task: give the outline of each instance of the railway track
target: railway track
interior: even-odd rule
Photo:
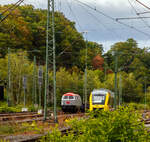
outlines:
[[[32,121],[37,120],[41,120],[39,119],[43,118],[43,114],[38,114],[35,112],[25,112],[21,113],[16,113],[4,114],[0,114],[0,124],[2,125],[12,123],[19,123],[28,122],[32,120]]]
[[[20,122],[24,121],[23,122],[27,120],[27,121],[31,119],[32,120],[36,120],[36,119],[38,120],[43,119],[44,115],[43,114],[39,114],[36,112],[23,112],[21,113],[12,113],[4,114],[0,114],[0,124],[12,122]],[[62,118],[67,119],[71,118],[75,116],[81,116],[85,113],[70,114],[63,114],[62,112],[58,112],[57,115],[58,119]],[[50,112],[48,114],[49,118],[48,116],[47,119],[52,118],[53,120],[54,116],[53,118],[53,114],[54,113]]]
[[[2,138],[2,140],[14,142],[33,142],[38,140],[43,136],[47,135],[47,134],[52,132],[50,131],[45,131],[44,133],[40,134],[34,134],[28,135],[28,134],[26,135],[22,134],[24,135],[6,136],[0,137],[0,141]],[[77,114],[62,114],[57,116],[58,120],[58,124],[60,124],[64,123],[65,120],[71,119],[75,117],[81,118],[79,117],[83,117],[86,115],[83,113],[79,113]],[[144,121],[146,127],[150,127],[150,118],[144,118],[140,121]],[[64,134],[71,129],[68,127],[64,127],[63,125],[60,129],[60,130],[62,133],[63,134]],[[12,116],[12,114],[8,114],[6,115],[0,115],[0,119],[1,117]],[[37,114],[36,113],[32,113],[33,116]],[[51,121],[51,124],[54,125],[53,121]],[[20,117],[21,114],[16,114]],[[26,116],[30,115],[27,113],[26,113]],[[41,115],[42,119],[43,121],[43,115]],[[53,116],[50,118],[53,119]],[[25,117],[25,114],[23,114],[24,115]],[[6,121],[5,119],[4,121]]]
[[[46,132],[42,134],[27,135],[22,135],[12,136],[8,136],[1,139],[0,140],[14,142],[35,142],[42,138],[42,137],[48,135],[46,134],[51,133],[51,131],[47,132]],[[62,127],[64,128],[59,128],[59,129],[62,134],[67,134],[65,133],[71,129],[68,127]]]
[[[142,117],[142,122],[143,120],[145,125],[149,125],[150,123],[150,111],[148,110],[144,111],[143,110]]]
[[[8,119],[1,119],[1,123],[0,125],[5,125],[6,123],[9,124],[14,123],[12,124],[17,123],[30,122],[34,121],[34,120],[39,122],[40,120],[44,125],[45,121],[43,123],[43,115],[38,116],[38,115],[38,114],[35,113],[26,113],[26,115],[24,114],[14,114],[0,115],[0,118],[6,118],[11,117],[9,116],[13,117],[12,121],[10,118]],[[5,141],[18,142],[32,142],[36,141],[42,137],[43,136],[44,136],[51,132],[50,131],[46,131],[48,130],[44,131],[44,133],[40,134],[27,134],[29,133],[25,134],[16,135],[6,136],[7,135],[2,136],[1,134],[0,139],[1,140]],[[83,113],[79,113],[77,114],[62,114],[57,116],[58,121],[58,125],[60,130],[62,133],[62,134],[66,134],[64,133],[70,129],[71,128],[65,127],[64,128],[64,124],[66,120],[71,119],[76,117],[80,119],[80,118],[85,116],[85,114]],[[54,120],[54,118],[52,115],[51,119],[46,119],[48,120],[45,122],[50,122],[48,127],[53,126],[51,127],[55,126],[55,124],[53,120]],[[27,117],[26,118],[22,120],[18,120],[18,116],[19,118],[19,119],[23,117]],[[34,117],[37,116],[39,117],[37,118]],[[30,115],[32,114],[32,118]]]
[[[8,113],[0,114],[0,123],[1,125],[11,123],[22,123],[26,122],[39,121],[43,121],[44,114],[43,116],[43,114],[39,114],[36,112],[21,112],[19,113]],[[52,111],[49,111],[48,114],[49,118],[48,116],[47,119],[53,118],[52,115]],[[62,113],[60,110],[57,115],[63,114]]]
[[[146,125],[150,125],[150,118],[146,119],[142,119],[142,123],[144,121],[145,126]]]

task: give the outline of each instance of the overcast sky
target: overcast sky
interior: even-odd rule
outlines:
[[[65,16],[71,20],[76,22],[76,26],[79,32],[88,31],[87,35],[84,35],[87,39],[91,41],[95,41],[103,44],[105,50],[109,50],[111,45],[119,41],[124,41],[128,39],[129,38],[134,38],[138,43],[140,48],[143,48],[145,46],[150,46],[150,19],[148,18],[144,19],[132,20],[123,20],[119,21],[122,22],[130,26],[132,26],[136,28],[141,31],[141,32],[137,32],[137,31],[131,28],[127,28],[127,27],[120,24],[87,7],[87,6],[82,5],[76,0],[55,0],[55,9],[60,11],[63,12]],[[149,10],[145,8],[144,7],[134,0],[78,0],[85,3],[94,8],[98,11],[100,11],[114,18],[127,17],[138,17],[135,12],[145,12]],[[47,8],[47,0],[24,0],[24,4],[31,4],[33,5],[37,8]],[[0,4],[9,4],[17,2],[19,0],[0,0]],[[138,0],[149,7],[150,7],[150,0]],[[146,13],[148,14],[143,14],[139,16],[150,17],[150,13]],[[141,33],[142,32],[146,33],[145,34]]]

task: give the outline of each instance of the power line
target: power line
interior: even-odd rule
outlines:
[[[150,10],[150,7],[147,6],[143,3],[138,0],[135,1],[137,2],[146,8]]]
[[[150,37],[150,34],[147,33],[140,30],[133,26],[131,26],[122,22],[118,21],[114,18],[108,15],[103,12],[99,11],[101,10],[96,9],[85,3],[78,0],[74,0],[76,1],[80,4],[85,6],[93,10],[107,18],[115,22],[127,27],[131,29],[133,29],[138,32],[141,33],[146,36]]]
[[[9,11],[9,13],[5,16],[1,18],[3,19],[0,19],[0,23],[2,23],[10,14],[11,16],[12,11],[13,11],[25,0],[20,0],[17,2],[9,8],[7,9],[3,12],[0,14],[2,15],[7,12]]]
[[[146,20],[145,22],[143,18],[148,18],[146,17],[137,16],[139,17],[136,19],[141,19],[142,22],[149,28],[150,27],[147,23]],[[130,1],[131,0],[128,0],[129,3],[132,9],[135,11],[136,15],[139,15],[137,14],[138,12],[137,11]]]
[[[21,0],[18,1],[14,4],[5,10],[1,13],[2,15],[7,12],[18,4]]]
[[[67,1],[67,3],[69,8],[76,20],[77,24],[78,24],[80,29],[81,29],[82,32],[83,30],[80,24],[79,23],[79,22],[76,16],[73,11],[69,2],[68,1],[68,0]]]
[[[150,17],[128,17],[124,18],[116,18],[116,21],[121,20],[128,20],[135,19],[139,19],[148,18],[149,20]]]
[[[113,37],[114,35],[114,34],[118,37],[119,37],[116,32],[115,32],[109,28],[105,26],[107,25],[103,24],[101,20],[99,19],[93,14],[86,9],[85,9],[86,8],[81,5],[80,6],[83,8],[84,8],[89,15],[92,15],[90,16],[94,19],[105,28],[108,32],[112,33]],[[99,26],[99,25],[98,24],[98,26]]]

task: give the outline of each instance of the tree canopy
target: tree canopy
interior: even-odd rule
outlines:
[[[80,94],[83,98],[84,94],[84,76],[86,61],[87,63],[87,82],[88,96],[93,89],[98,88],[106,88],[114,91],[114,67],[116,63],[115,57],[117,57],[118,70],[118,74],[122,76],[122,87],[123,97],[124,101],[128,102],[133,101],[143,101],[144,91],[145,88],[149,88],[150,83],[150,55],[149,48],[144,48],[142,49],[138,47],[137,41],[131,38],[123,42],[118,42],[112,45],[111,49],[104,53],[103,52],[103,45],[99,43],[92,41],[88,41],[84,40],[82,33],[78,32],[75,26],[75,22],[71,21],[64,16],[63,13],[56,11],[55,14],[55,26],[56,48],[56,66],[57,74],[56,72],[57,89],[58,99],[60,100],[62,94],[68,91],[73,91]],[[13,94],[12,98],[14,101],[18,101],[20,96],[22,100],[22,78],[25,74],[29,76],[28,85],[28,94],[30,97],[32,93],[33,83],[33,59],[35,55],[37,59],[37,66],[42,65],[45,69],[45,57],[46,35],[46,26],[47,10],[41,9],[36,9],[31,5],[23,5],[16,8],[8,18],[0,24],[0,78],[3,82],[8,80],[8,70],[7,66],[8,60],[8,48],[10,49],[11,67],[11,82],[13,86],[12,94]],[[0,6],[0,12],[1,12],[11,5]],[[52,83],[52,72],[50,70],[49,78]],[[117,80],[118,82],[118,94],[120,85],[119,80],[119,76]],[[50,31],[50,42],[52,38],[51,36],[52,31]],[[87,62],[86,60],[86,51],[87,52]],[[51,41],[49,45],[52,45]],[[51,59],[53,57],[48,57]]]

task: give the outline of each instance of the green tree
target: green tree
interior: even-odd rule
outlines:
[[[10,54],[10,82],[11,86],[10,95],[11,93],[10,97],[12,104],[21,103],[22,103],[23,99],[23,76],[27,76],[27,95],[28,93],[27,99],[29,103],[31,103],[32,93],[32,85],[33,79],[32,81],[33,69],[33,65],[27,58],[27,54],[21,52],[17,54],[13,53]],[[8,57],[7,55],[4,59],[0,59],[0,70],[2,77],[1,75],[1,80],[7,80],[8,78]]]
[[[71,73],[69,72],[64,68],[60,68],[58,72],[57,70],[56,76],[57,90],[58,103],[60,106],[60,100],[63,94],[69,92],[77,93],[77,94],[81,95],[82,98],[83,90],[83,83],[81,77],[82,77],[81,75],[74,72]]]
[[[141,99],[142,101],[143,94],[144,96],[143,91],[142,84],[136,80],[134,74],[132,73],[128,74],[124,72],[121,72],[122,78],[122,85],[123,97],[123,101],[126,102],[140,102]],[[110,90],[114,91],[114,74],[110,74],[108,75],[107,76],[106,81],[103,82],[104,88],[110,89]],[[119,93],[119,75],[118,73],[117,79],[118,85],[117,83],[118,89],[118,95]],[[118,96],[117,97],[118,99]]]
[[[86,44],[87,48],[87,65],[88,69],[94,69],[92,61],[93,61],[94,57],[97,57],[95,56],[99,55],[101,56],[103,52],[103,48],[102,44],[99,44],[95,42],[87,41],[86,40],[87,44],[86,42],[87,46]],[[86,49],[84,46],[84,48],[80,50],[80,67],[83,71],[85,67],[86,57]]]
[[[89,70],[87,70],[87,85],[88,97],[88,99],[91,92],[92,91],[95,89],[103,88],[103,85],[100,79],[103,75],[102,71],[98,70],[93,70],[95,71]],[[85,76],[83,76],[83,82],[85,80]]]

